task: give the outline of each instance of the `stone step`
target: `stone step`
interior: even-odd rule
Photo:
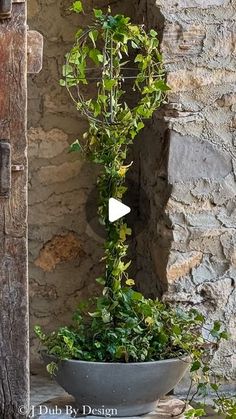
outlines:
[[[92,416],[86,415],[86,408],[84,414],[77,414],[78,409],[74,405],[73,398],[69,396],[63,396],[61,397],[55,398],[32,408],[31,418],[38,419],[66,419],[74,417],[75,418],[77,417],[89,419],[91,418],[96,419],[100,419],[102,416]],[[144,419],[166,419],[170,418],[174,416],[176,419],[180,419],[184,418],[182,411],[184,404],[181,400],[172,397],[168,397],[159,402],[157,409],[153,412],[149,414],[141,416]],[[138,417],[132,417],[132,419],[138,419]]]

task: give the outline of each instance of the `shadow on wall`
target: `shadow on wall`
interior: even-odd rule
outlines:
[[[171,188],[168,184],[167,175],[167,164],[169,144],[168,133],[166,124],[161,118],[162,112],[160,109],[160,116],[157,112],[152,121],[144,130],[134,146],[132,153],[132,158],[135,162],[129,174],[131,179],[138,183],[141,192],[139,198],[139,211],[138,218],[141,222],[143,228],[136,232],[134,227],[134,238],[131,248],[132,257],[134,261],[132,272],[132,277],[136,278],[136,282],[138,287],[146,296],[154,298],[163,294],[167,289],[166,269],[170,250],[170,246],[172,238],[172,230],[170,221],[165,212],[166,205],[170,195]]]
[[[134,219],[130,216],[131,221],[134,226],[134,237],[131,248],[131,256],[133,261],[133,265],[131,274],[136,280],[137,286],[146,296],[154,298],[163,294],[167,289],[166,269],[169,255],[172,237],[172,232],[171,223],[165,212],[166,205],[171,193],[171,187],[168,183],[167,173],[167,169],[169,146],[169,137],[167,124],[164,119],[164,112],[163,107],[154,114],[152,120],[146,126],[134,144],[130,154],[130,160],[135,162],[128,173],[128,182],[138,184],[139,190],[139,201],[137,202],[137,192],[130,199],[130,205],[138,209],[139,213],[135,215],[141,225],[136,230]],[[144,21],[148,28],[154,28],[158,33],[161,44],[164,25],[164,18],[157,6],[155,1],[140,1],[139,6],[138,15],[139,23]]]

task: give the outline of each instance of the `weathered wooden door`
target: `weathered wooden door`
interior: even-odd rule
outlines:
[[[28,294],[27,257],[27,152],[26,129],[26,107],[27,91],[26,87],[27,67],[27,43],[26,4],[24,0],[0,0],[0,419],[15,419],[27,417],[22,406],[28,409],[29,401],[29,381]]]

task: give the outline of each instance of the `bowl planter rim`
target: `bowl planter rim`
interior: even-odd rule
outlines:
[[[184,355],[180,357],[172,358],[168,358],[160,360],[147,361],[143,361],[139,362],[140,361],[134,362],[119,362],[99,361],[89,361],[70,358],[62,359],[58,358],[55,354],[51,354],[46,351],[47,350],[44,350],[40,351],[42,355],[47,355],[45,356],[51,357],[60,362],[65,362],[67,361],[79,363],[99,365],[119,365],[121,366],[126,365],[124,366],[132,365],[130,366],[139,365],[148,365],[156,363],[169,363],[169,361],[176,362],[182,361],[187,363],[189,364],[191,363],[191,359],[189,355]]]

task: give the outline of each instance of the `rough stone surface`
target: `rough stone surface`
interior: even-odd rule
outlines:
[[[162,51],[165,52],[166,56],[171,58],[172,60],[175,55],[180,56],[198,54],[202,51],[203,47],[203,42],[205,38],[206,34],[205,30],[202,26],[198,25],[188,25],[182,26],[176,23],[166,23],[166,30],[163,36],[162,45]]]
[[[187,136],[182,136],[172,130],[170,138],[168,173],[169,181],[171,184],[182,181],[186,182],[195,179],[222,179],[232,172],[232,168],[231,157],[222,153],[221,152],[220,148],[218,149],[210,143],[203,141],[198,138]]]
[[[179,8],[202,8],[207,9],[208,7],[215,6],[220,6],[224,5],[228,3],[228,1],[222,0],[180,0],[174,1],[176,0],[170,0],[165,2],[165,0],[157,0],[157,5],[160,6],[174,7],[178,9]]]
[[[43,37],[39,32],[31,30],[28,30],[27,35],[27,73],[30,74],[35,74],[40,72],[42,68],[43,54]]]
[[[216,70],[200,68],[197,68],[193,70],[185,70],[187,69],[173,71],[168,74],[167,80],[173,92],[189,91],[193,91],[198,88],[209,85],[220,85],[223,83],[235,83],[235,71],[222,69],[216,69]]]
[[[74,233],[71,232],[65,235],[54,236],[49,242],[45,243],[43,247],[40,251],[39,255],[34,264],[47,272],[53,271],[59,263],[63,263],[75,261],[80,257],[85,256],[85,254],[81,246],[80,242]]]
[[[79,415],[74,416],[73,412],[78,410],[77,409],[71,396],[65,395],[64,396],[50,399],[41,403],[32,410],[35,419],[57,419],[58,415],[59,415],[61,419],[66,419],[72,416],[79,417]],[[143,418],[152,419],[167,419],[173,417],[173,415],[178,419],[184,419],[184,415],[185,414],[181,413],[184,407],[184,402],[175,398],[168,397],[160,401],[155,411],[148,414],[142,416]],[[84,418],[91,418],[98,419],[102,416],[90,416],[84,415]],[[137,419],[139,418],[134,416],[133,419]],[[188,407],[187,410],[191,410]]]
[[[185,276],[190,273],[193,268],[197,267],[201,263],[202,259],[203,256],[201,252],[196,252],[182,253],[176,252],[176,255],[173,251],[170,256],[167,268],[167,277],[169,284],[170,282]]]
[[[228,342],[223,342],[215,355],[213,363],[217,371],[224,374],[231,385],[236,376],[235,355],[236,325],[235,321],[236,293],[235,287],[236,275],[235,267],[236,231],[235,215],[236,211],[235,150],[235,83],[236,79],[235,66],[235,2],[221,1],[168,1],[157,1],[157,5],[164,17],[164,30],[162,47],[166,64],[168,82],[172,89],[169,96],[169,103],[165,110],[165,120],[170,130],[170,137],[168,161],[168,183],[172,185],[164,210],[166,215],[166,226],[171,230],[165,275],[166,285],[165,299],[186,308],[195,306],[205,314],[209,324],[219,319],[228,330],[231,336]],[[187,46],[182,51],[185,39]],[[185,381],[180,388],[186,388]]]

